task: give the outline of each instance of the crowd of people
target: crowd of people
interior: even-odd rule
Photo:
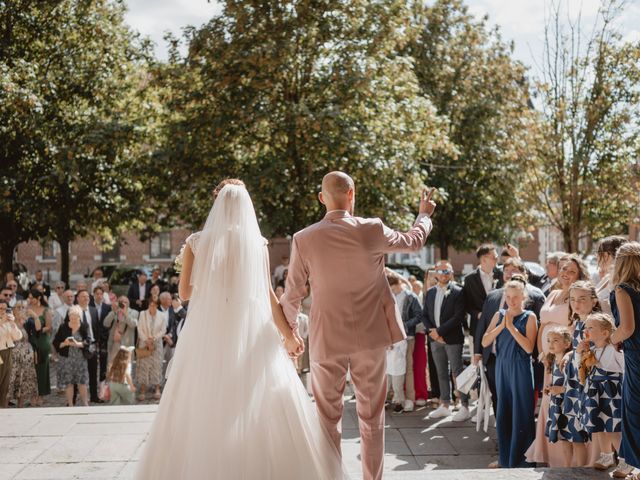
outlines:
[[[396,413],[409,412],[426,404],[432,408],[428,418],[481,422],[471,414],[470,395],[457,389],[456,378],[465,370],[464,353],[466,344],[490,394],[498,441],[499,459],[491,466],[505,468],[545,464],[554,467],[591,466],[601,470],[614,468],[613,477],[624,478],[640,466],[640,328],[635,327],[640,314],[640,244],[615,235],[601,240],[597,254],[599,274],[593,278],[581,256],[558,252],[548,255],[544,283],[531,285],[528,270],[515,247],[509,245],[500,257],[494,244],[481,245],[477,250],[478,267],[457,284],[451,263],[443,259],[428,270],[423,281],[388,269],[386,275],[408,338],[391,346],[387,354],[388,404]],[[80,281],[72,291],[59,281],[51,291],[39,271],[24,292],[11,274],[7,275],[0,294],[0,405],[41,405],[51,392],[51,372],[55,377],[57,391],[65,393],[67,405],[109,402],[119,404],[161,397],[167,369],[186,318],[186,310],[175,290],[176,282],[165,282],[156,268],[150,277],[140,271],[125,296],[116,297],[98,269],[90,286]],[[306,354],[296,360],[299,373],[308,373],[308,315],[312,299],[310,285],[299,316],[300,332],[307,345]],[[276,296],[280,297],[286,288],[288,257],[284,256],[271,278]]]
[[[164,282],[160,269],[154,269],[149,279],[145,271],[139,271],[127,294],[119,297],[114,294],[100,269],[95,269],[91,282],[78,281],[73,289],[67,289],[63,282],[56,282],[53,289],[45,282],[41,271],[36,272],[32,281],[23,288],[12,273],[6,273],[0,295],[0,406],[43,406],[53,390],[65,395],[67,406],[93,403],[128,404],[146,399],[149,394],[155,401],[160,399],[169,365],[185,322],[187,305],[183,305],[175,289],[175,282]]]

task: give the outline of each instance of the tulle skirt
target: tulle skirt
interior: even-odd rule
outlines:
[[[174,355],[168,380],[136,473],[135,479],[225,479],[287,480],[302,479],[332,480],[345,478],[338,453],[318,420],[315,408],[298,377],[293,364],[284,349],[264,302],[254,302],[248,305],[227,306],[216,314],[208,313],[206,301],[191,306]]]

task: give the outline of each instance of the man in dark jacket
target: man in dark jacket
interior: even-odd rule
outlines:
[[[451,416],[450,405],[452,398],[449,377],[449,368],[455,377],[460,374],[464,368],[462,359],[464,339],[463,322],[465,314],[465,307],[463,289],[453,281],[453,267],[447,260],[441,260],[435,267],[438,284],[427,291],[423,313],[423,322],[428,332],[429,344],[437,371],[440,390],[440,404],[439,408],[430,413],[429,417],[435,419]],[[453,418],[454,421],[464,421],[470,417],[468,406],[469,400],[468,395],[461,394],[462,406]]]

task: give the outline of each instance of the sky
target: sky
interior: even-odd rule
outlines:
[[[530,67],[534,75],[539,74],[539,67],[542,57],[545,19],[548,15],[549,0],[465,0],[471,12],[478,17],[488,14],[490,25],[499,25],[504,39],[515,43],[514,57]],[[187,25],[200,26],[221,10],[217,0],[127,0],[129,10],[125,18],[131,27],[152,39],[156,46],[156,55],[161,59],[167,59],[167,48],[163,38],[167,30],[179,35],[182,28]],[[627,6],[624,14],[619,21],[619,29],[627,40],[640,40],[640,0],[627,0]],[[574,19],[581,10],[583,26],[591,28],[595,20],[600,0],[564,0],[565,14]]]

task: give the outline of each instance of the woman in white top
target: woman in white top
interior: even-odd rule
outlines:
[[[613,288],[611,281],[613,274],[614,262],[616,253],[620,246],[630,241],[622,236],[615,235],[603,238],[599,244],[597,254],[597,260],[601,279],[596,288],[597,295],[603,312],[612,316],[610,301],[610,294]]]
[[[22,333],[15,322],[15,317],[11,314],[7,313],[8,303],[5,299],[0,299],[0,407],[7,407],[7,396],[9,387],[12,364],[11,359],[11,349],[15,346],[15,342],[19,341],[22,337]]]
[[[146,386],[155,386],[154,399],[160,399],[161,395],[160,390],[163,379],[162,373],[162,369],[164,354],[163,350],[162,339],[166,332],[167,326],[166,316],[163,316],[158,310],[158,302],[154,297],[150,297],[148,301],[148,309],[140,313],[138,324],[138,349],[144,349],[151,350],[151,354],[143,358],[138,355],[137,362],[136,379],[140,386],[138,400],[144,400]]]

